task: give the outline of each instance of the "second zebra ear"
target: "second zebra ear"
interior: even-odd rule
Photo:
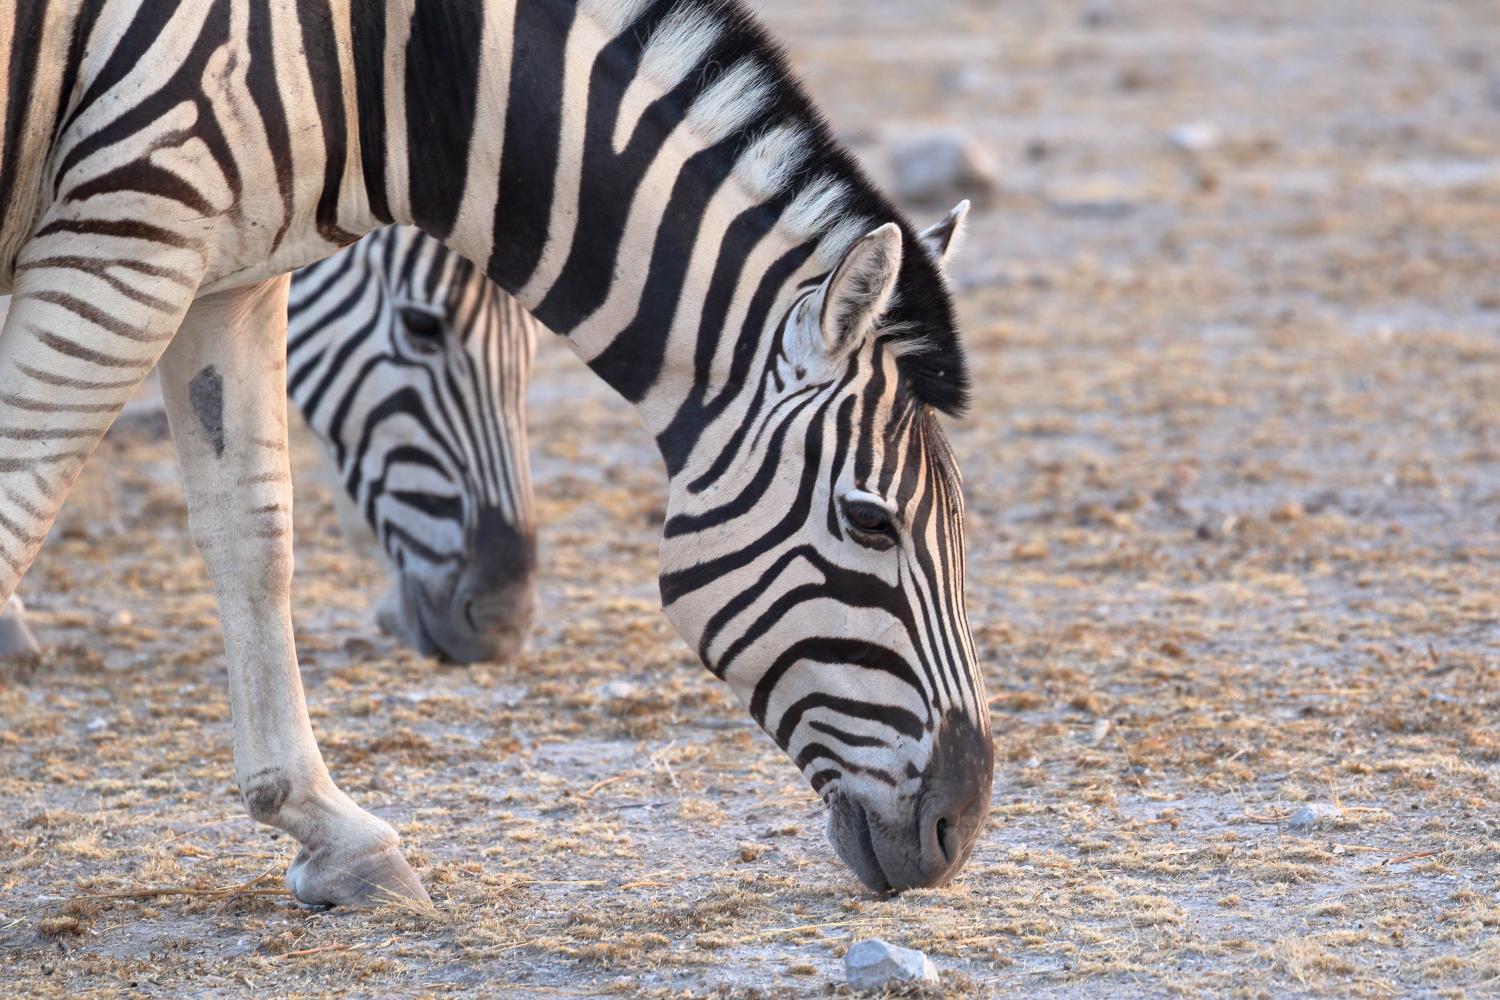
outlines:
[[[820,315],[820,325],[826,350],[831,356],[860,343],[879,321],[887,306],[898,277],[902,256],[902,234],[898,225],[893,222],[879,227],[854,242],[845,253],[826,284]]]
[[[918,238],[940,267],[945,266],[948,259],[957,249],[962,242],[967,215],[970,207],[970,203],[967,199],[960,202],[943,220],[920,233]]]

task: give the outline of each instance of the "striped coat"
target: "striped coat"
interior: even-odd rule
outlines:
[[[229,659],[239,787],[250,814],[289,831],[302,845],[287,882],[303,901],[359,902],[385,892],[423,895],[389,827],[356,807],[329,779],[305,715],[289,627],[290,499],[281,395],[286,274],[389,222],[415,224],[477,264],[634,405],[659,443],[671,478],[660,581],[665,612],[825,798],[833,846],[871,887],[939,885],[962,867],[987,817],[992,756],[987,708],[963,605],[962,499],[957,472],[934,413],[967,405],[967,373],[941,264],[963,212],[919,235],[866,180],[794,82],[777,48],[734,0],[30,0],[0,8],[6,126],[0,154],[0,275],[16,296],[0,342],[0,593],[9,596],[92,445],[134,386],[157,359],[184,469],[194,535],[215,578]]]

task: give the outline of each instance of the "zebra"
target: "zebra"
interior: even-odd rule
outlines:
[[[965,411],[970,381],[943,267],[967,206],[921,234],[874,188],[794,80],[778,47],[736,0],[213,0],[34,0],[0,13],[7,93],[0,156],[0,276],[14,293],[0,345],[0,598],[12,594],[89,451],[146,372],[157,362],[185,480],[191,530],[215,583],[227,656],[237,784],[249,815],[286,831],[301,845],[284,878],[298,900],[320,906],[427,897],[390,826],[357,806],[332,781],[314,740],[298,675],[289,609],[290,493],[284,401],[287,274],[388,223],[415,224],[482,269],[638,410],[670,474],[658,580],[665,615],[799,768],[826,806],[834,849],[870,889],[946,884],[965,864],[987,820],[994,760],[988,704],[964,605],[963,501],[960,474],[936,414]]]
[[[376,613],[380,626],[423,653],[458,662],[505,661],[520,653],[535,615],[536,542],[524,403],[538,335],[536,320],[472,264],[417,228],[396,226],[378,229],[337,254],[298,270],[292,278],[288,313],[287,392],[320,442],[344,538],[354,549],[383,562],[394,585]]]
[[[380,627],[421,652],[455,662],[507,661],[520,652],[535,615],[535,527],[523,402],[537,339],[536,321],[471,264],[416,228],[388,226],[293,274],[288,323],[289,393],[322,447],[320,470],[329,481],[344,540],[353,550],[382,563],[394,585],[376,612]],[[0,615],[0,656],[41,649],[15,595]]]

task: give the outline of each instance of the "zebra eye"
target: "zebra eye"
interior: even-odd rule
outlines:
[[[444,324],[441,317],[421,309],[411,308],[399,309],[399,315],[404,329],[409,334],[414,347],[424,353],[434,353],[440,350],[444,334]]]
[[[861,533],[889,538],[895,534],[888,512],[878,505],[867,501],[856,501],[844,502],[845,515],[851,526]]]

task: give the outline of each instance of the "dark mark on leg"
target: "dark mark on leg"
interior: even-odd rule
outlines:
[[[214,448],[217,456],[221,458],[225,446],[223,424],[223,378],[217,372],[214,366],[210,365],[193,378],[189,386],[189,402]]]
[[[247,786],[242,794],[243,801],[250,815],[257,820],[269,823],[273,822],[290,793],[291,785],[286,777],[278,773],[278,769],[270,768],[258,773],[246,782]]]

